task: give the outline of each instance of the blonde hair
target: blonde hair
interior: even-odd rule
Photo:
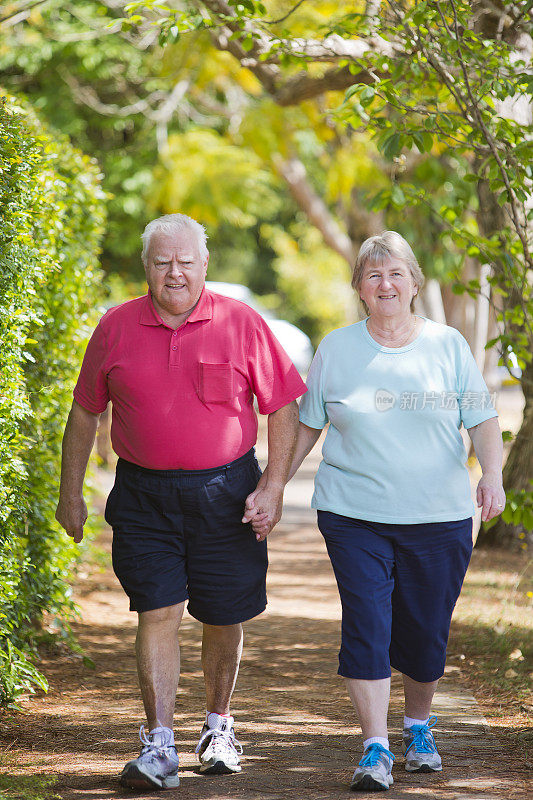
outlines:
[[[394,231],[385,231],[366,239],[361,246],[354,266],[351,284],[354,289],[359,292],[362,281],[364,271],[367,265],[379,266],[391,259],[396,259],[404,263],[409,269],[416,287],[419,291],[424,284],[425,279],[416,257],[408,242],[398,233]],[[366,303],[360,299],[367,313],[368,309]],[[410,307],[414,311],[414,297]]]

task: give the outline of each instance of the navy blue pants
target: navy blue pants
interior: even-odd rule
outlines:
[[[398,525],[377,523],[350,518],[325,511],[318,511],[318,524],[325,541],[335,574],[342,604],[342,638],[339,656],[339,674],[348,678],[373,680],[387,678],[391,673],[391,666],[416,681],[431,682],[441,677],[444,669],[451,616],[460,592],[472,552],[472,518],[450,522]]]
[[[266,588],[267,554],[266,541],[257,542],[251,524],[241,523],[246,496],[255,489],[261,474],[253,450],[225,466],[203,470],[149,470],[119,459],[117,466],[116,481],[107,501],[105,519],[113,528],[113,563],[114,571],[130,600],[130,610],[142,612],[177,604],[189,598],[188,609],[190,614],[202,622],[213,625],[230,625],[240,623],[261,613],[266,608]]]

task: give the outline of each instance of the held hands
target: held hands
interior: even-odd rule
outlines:
[[[65,530],[68,535],[73,539],[75,543],[80,543],[83,538],[83,528],[88,516],[88,512],[86,504],[82,496],[77,497],[73,499],[65,500],[60,496],[59,502],[55,514],[55,518]]]
[[[482,507],[482,511],[481,518],[483,522],[487,522],[496,516],[502,513],[505,507],[506,497],[503,489],[501,473],[484,473],[478,484],[476,496],[478,507]]]
[[[244,515],[242,519],[243,523],[251,522],[257,541],[263,541],[275,526],[281,517],[283,497],[283,485],[267,485],[266,470],[258,483],[257,488],[246,498]]]

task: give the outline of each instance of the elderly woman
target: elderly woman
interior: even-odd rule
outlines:
[[[342,638],[338,664],[362,728],[364,752],[351,781],[353,790],[385,790],[393,783],[387,727],[391,666],[402,672],[405,698],[403,745],[407,772],[431,772],[443,769],[431,730],[436,718],[430,718],[431,702],[444,669],[450,622],[471,555],[473,506],[460,426],[467,428],[483,472],[476,491],[483,521],[501,513],[505,499],[501,478],[502,438],[486,386],[466,342],[457,330],[416,315],[412,303],[425,280],[410,246],[399,234],[389,230],[364,242],[356,262],[352,282],[369,314],[365,320],[330,333],[320,344],[308,374],[308,393],[301,399],[299,436],[290,476],[294,474],[329,422],[312,502],[332,562],[342,602]],[[262,516],[258,508],[253,524],[259,538],[262,534]]]

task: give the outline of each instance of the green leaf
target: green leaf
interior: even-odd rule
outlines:
[[[362,89],[363,88],[367,88],[362,84],[354,84],[347,89],[345,93],[345,100],[348,100],[355,95],[359,93]]]
[[[361,105],[365,108],[372,104],[375,96],[375,90],[373,86],[366,86],[361,93],[359,98]]]
[[[506,524],[512,524],[513,520],[513,513],[510,507],[506,505],[506,507],[502,513],[501,517]]]
[[[253,49],[254,45],[254,40],[252,36],[246,36],[248,37],[242,39],[241,41],[241,45],[243,49],[247,52],[251,51]]]
[[[391,189],[391,200],[397,207],[401,207],[405,204],[406,200],[404,193],[399,185],[395,183]]]
[[[522,519],[522,524],[527,531],[529,532],[533,531],[533,510],[527,508],[523,510]]]
[[[395,156],[399,155],[401,149],[400,144],[400,136],[398,133],[394,133],[386,138],[380,148],[385,158],[391,159]]]
[[[430,132],[426,131],[421,131],[421,133],[424,145],[424,152],[430,152],[433,146],[433,136]]]

